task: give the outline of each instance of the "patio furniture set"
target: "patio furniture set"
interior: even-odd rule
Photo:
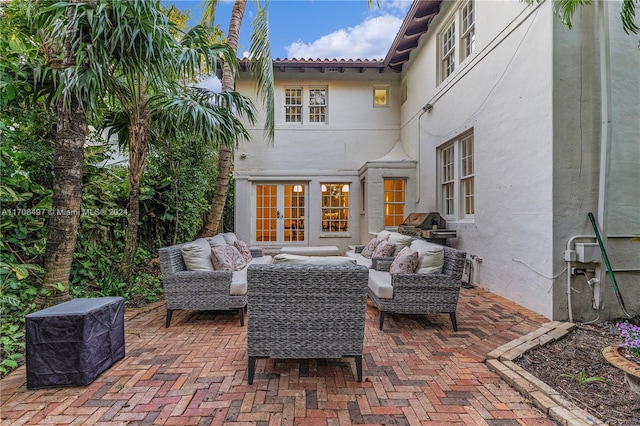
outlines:
[[[243,327],[245,306],[247,310],[248,383],[253,383],[257,358],[290,359],[355,357],[358,382],[362,380],[362,357],[367,296],[371,299],[380,312],[379,326],[382,331],[385,313],[412,314],[448,313],[455,331],[457,327],[455,314],[466,254],[456,249],[429,243],[420,239],[393,232],[382,231],[366,245],[352,247],[344,256],[309,256],[286,253],[268,256],[260,248],[249,248],[232,233],[226,233],[184,244],[161,248],[159,254],[167,308],[166,327],[170,325],[172,313],[176,310],[237,310]]]

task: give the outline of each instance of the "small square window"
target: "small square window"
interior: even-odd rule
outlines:
[[[377,87],[373,89],[374,99],[374,106],[376,107],[389,106],[389,87]]]

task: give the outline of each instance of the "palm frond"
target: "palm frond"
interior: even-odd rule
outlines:
[[[251,37],[249,63],[249,67],[256,80],[256,88],[258,93],[261,97],[266,111],[265,134],[268,141],[272,143],[274,139],[275,124],[274,117],[274,87],[273,66],[271,56],[268,16],[266,6],[262,8],[258,1],[258,12],[255,17],[252,24],[253,30]]]
[[[163,93],[153,96],[149,101],[153,121],[158,125],[158,133],[169,136],[175,135],[180,131],[188,130],[200,135],[203,140],[217,147],[222,143],[236,146],[241,138],[249,138],[249,134],[238,117],[229,112],[234,110],[243,112],[251,123],[255,120],[255,111],[250,100],[236,92],[215,93],[205,89],[195,88],[191,88],[180,93]]]
[[[621,15],[624,31],[628,34],[631,32],[636,34],[640,31],[640,27],[636,24],[635,20],[635,16],[636,6],[640,4],[640,0],[623,0],[622,8],[620,13]]]
[[[215,20],[215,12],[219,3],[219,0],[204,0],[204,7],[202,23],[209,26],[213,27]]]

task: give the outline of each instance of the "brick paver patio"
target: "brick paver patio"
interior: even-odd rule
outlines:
[[[481,289],[462,289],[458,312],[459,332],[453,332],[448,315],[407,316],[387,315],[384,331],[378,330],[378,311],[368,302],[364,357],[364,379],[362,383],[355,382],[354,359],[326,360],[258,360],[254,385],[247,385],[246,327],[240,327],[236,313],[175,312],[170,329],[164,328],[165,310],[163,301],[142,309],[127,311],[125,315],[126,356],[86,387],[27,390],[24,366],[0,381],[2,425],[42,424],[203,425],[336,425],[364,424],[387,425],[556,425],[483,364],[486,354],[501,345],[540,327],[547,319]]]

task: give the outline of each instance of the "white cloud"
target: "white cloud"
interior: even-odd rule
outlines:
[[[402,22],[401,18],[387,14],[381,16],[368,18],[363,22],[355,26],[339,30],[311,42],[297,41],[285,47],[288,59],[383,59],[391,45]]]

